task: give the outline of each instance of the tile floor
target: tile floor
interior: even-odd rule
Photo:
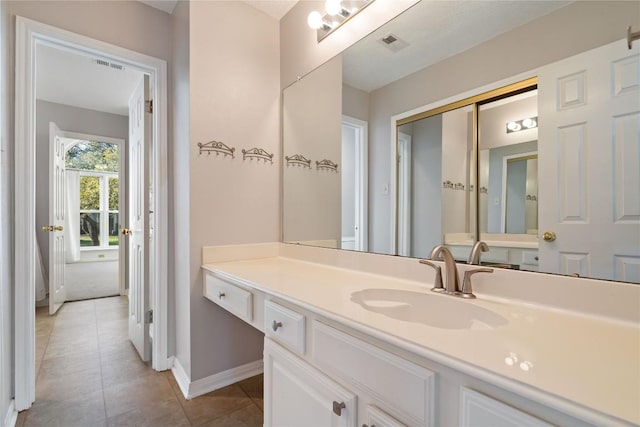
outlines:
[[[17,427],[51,427],[138,426],[161,427],[201,426],[214,427],[255,427],[263,425],[262,376],[257,376],[188,401],[184,399],[170,371],[158,373],[141,362],[127,335],[127,297],[114,297],[66,303],[55,316],[48,316],[46,308],[36,310],[36,400],[32,408],[19,414]]]

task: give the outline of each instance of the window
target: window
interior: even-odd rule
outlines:
[[[79,172],[79,223],[80,248],[106,248],[119,245],[119,177],[118,173],[119,153],[119,148],[117,144],[89,141],[80,141],[68,150],[66,156],[66,168]]]
[[[119,242],[118,232],[119,228],[119,182],[117,174],[106,172],[81,172],[80,177],[80,244],[81,248],[117,246]]]

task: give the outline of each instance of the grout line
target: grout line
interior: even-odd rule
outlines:
[[[103,373],[102,358],[100,346],[100,337],[98,325],[97,306],[94,300],[93,304],[94,308],[94,315],[96,318],[96,336],[98,351],[98,359],[100,371],[100,376],[101,388],[103,399],[104,417],[106,423],[108,419],[107,414],[107,407],[104,386],[104,378]]]

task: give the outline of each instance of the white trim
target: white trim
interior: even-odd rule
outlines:
[[[47,45],[79,54],[116,61],[151,76],[155,110],[153,115],[154,155],[154,206],[150,209],[155,212],[155,238],[151,248],[156,262],[153,274],[155,290],[153,304],[156,320],[153,324],[153,369],[158,370],[167,370],[168,297],[167,286],[167,241],[168,237],[167,220],[168,211],[167,136],[167,67],[166,61],[17,16],[16,20],[15,85],[15,141],[20,141],[15,147],[15,193],[25,196],[16,198],[15,209],[15,235],[21,237],[15,239],[15,401],[17,410],[28,409],[35,398],[35,275],[34,257],[35,225],[35,53],[37,44]]]
[[[11,400],[6,414],[4,418],[4,422],[3,426],[8,427],[13,427],[15,426],[17,422],[18,412],[15,408],[15,401]]]
[[[410,210],[411,206],[411,170],[412,136],[398,131],[398,136],[397,147],[399,159],[396,166],[398,167],[397,176],[398,211],[396,212],[398,225],[395,229],[397,234],[398,241],[396,250],[398,255],[405,256],[411,256],[411,226],[410,224],[411,214]]]
[[[356,181],[356,222],[358,226],[356,233],[356,250],[368,252],[368,122],[345,115],[342,115],[342,124],[352,128],[356,134],[356,145],[355,149],[356,153],[355,169]]]
[[[264,369],[263,361],[262,359],[229,369],[192,382],[191,383],[184,369],[176,358],[173,365],[172,372],[184,396],[187,400],[200,396],[262,373]]]
[[[188,399],[194,398],[207,393],[235,383],[259,374],[263,373],[263,360],[262,359],[232,368],[204,378],[191,382],[189,389]]]
[[[172,366],[171,370],[178,385],[183,395],[186,399],[189,393],[189,389],[190,381],[189,377],[177,358],[172,358]]]
[[[501,233],[506,233],[507,200],[507,168],[509,160],[527,156],[537,155],[537,151],[535,152],[531,152],[508,155],[503,156],[502,161],[502,177],[501,208]]]

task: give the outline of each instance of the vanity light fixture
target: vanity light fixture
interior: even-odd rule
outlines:
[[[511,133],[531,129],[538,127],[537,117],[530,118],[526,118],[518,121],[511,121],[506,124],[506,132]]]
[[[325,12],[313,11],[308,15],[307,20],[308,25],[313,29],[317,31],[317,40],[320,41],[362,10],[374,0],[325,0]]]

